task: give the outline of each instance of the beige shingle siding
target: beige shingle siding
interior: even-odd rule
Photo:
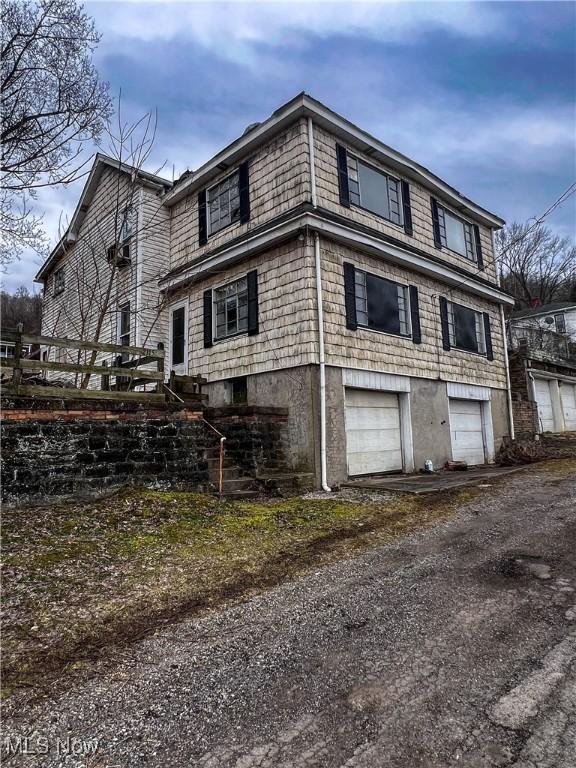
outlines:
[[[250,163],[249,173],[250,219],[245,225],[238,222],[209,237],[207,245],[200,248],[198,241],[198,192],[190,194],[171,209],[171,270],[187,262],[201,258],[203,254],[261,225],[271,219],[310,199],[310,183],[306,121],[300,120],[261,147],[248,158]],[[238,167],[234,166],[228,169],[209,183],[209,187],[225,178]]]
[[[346,247],[323,238],[321,242],[325,323],[326,362],[330,365],[353,367],[428,378],[434,378],[501,388],[506,386],[502,337],[498,305],[489,302],[458,289],[450,290],[441,283],[370,256],[363,255]],[[343,268],[345,260],[358,268],[401,283],[414,285],[418,288],[422,337],[422,344],[415,344],[409,339],[361,328],[355,331],[346,329]],[[443,351],[438,298],[441,294],[450,300],[489,314],[490,318],[494,360],[489,362],[485,357],[454,349]]]
[[[396,225],[376,215],[354,206],[345,209],[340,203],[336,156],[336,144],[339,143],[346,147],[352,154],[397,178],[402,178],[392,168],[388,168],[343,142],[315,124],[314,127],[315,164],[318,205],[404,242],[409,245],[425,250],[449,263],[457,265],[478,275],[478,267],[469,260],[444,248],[440,250],[435,247],[431,210],[431,192],[409,179],[413,229],[413,236],[406,235],[402,226]],[[479,274],[493,281],[498,278],[493,258],[491,234],[489,229],[480,225],[480,232],[485,270]],[[451,209],[447,201],[446,208]]]
[[[180,292],[171,299],[174,304],[188,294],[189,300],[189,368],[192,373],[202,375],[212,381],[317,362],[316,342],[317,329],[314,288],[313,252],[305,243],[294,241],[236,265],[191,286],[188,290]],[[258,270],[258,293],[259,333],[253,336],[242,335],[214,343],[212,348],[204,348],[203,335],[203,291],[218,287],[243,276],[253,269]]]

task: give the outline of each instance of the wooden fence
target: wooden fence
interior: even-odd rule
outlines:
[[[16,329],[2,329],[0,340],[14,346],[14,356],[0,358],[0,370],[12,370],[11,379],[2,382],[3,390],[11,394],[26,396],[133,400],[162,401],[166,399],[164,366],[165,352],[161,343],[154,349],[23,333],[21,325]],[[110,365],[105,361],[91,363],[50,361],[41,359],[42,346],[85,352],[105,354],[115,359],[115,364]],[[57,372],[75,375],[76,383],[92,376],[100,376],[100,389],[73,386],[53,386],[27,382],[26,375],[30,378],[34,373]],[[135,386],[155,385],[155,392],[133,391]],[[26,357],[22,353],[23,346],[36,347],[37,351]],[[142,368],[151,365],[156,369]],[[126,360],[127,355],[134,359]]]

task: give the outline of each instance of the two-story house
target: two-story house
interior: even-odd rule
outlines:
[[[502,309],[514,302],[498,285],[492,235],[503,220],[469,200],[425,168],[387,146],[304,93],[299,95],[245,133],[201,167],[160,192],[166,220],[166,247],[155,245],[158,261],[168,254],[169,262],[158,283],[170,368],[179,373],[199,373],[205,377],[211,406],[240,402],[289,408],[289,455],[294,468],[315,470],[319,484],[328,487],[356,475],[420,469],[428,458],[437,466],[452,458],[476,464],[492,461],[504,437],[510,434],[510,406]],[[45,280],[54,269],[49,263],[41,275]]]

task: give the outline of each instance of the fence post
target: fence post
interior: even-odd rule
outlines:
[[[110,391],[110,374],[102,374],[101,379],[101,387],[102,391]],[[108,367],[108,362],[105,360],[100,364],[104,367]]]
[[[14,349],[14,365],[12,379],[13,386],[21,383],[22,377],[22,369],[20,366],[22,354],[22,340],[23,324],[20,322],[17,326],[17,336]]]

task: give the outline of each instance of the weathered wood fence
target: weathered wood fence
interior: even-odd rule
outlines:
[[[149,401],[166,399],[164,366],[165,352],[161,343],[154,349],[23,333],[21,325],[16,329],[1,329],[1,340],[15,346],[13,356],[0,358],[0,370],[12,370],[11,379],[2,382],[2,389],[8,393],[23,396],[41,396],[45,397],[141,400]],[[26,374],[49,372],[75,374],[76,381],[95,376],[100,377],[100,388],[71,386],[47,386],[26,382]],[[115,364],[110,366],[106,360],[92,363],[80,362],[58,362],[39,359],[43,348],[52,347],[81,352],[100,353],[113,357]],[[155,391],[133,391],[135,386],[155,385]],[[38,347],[28,356],[23,355],[23,346]],[[143,368],[150,365],[154,368]]]

